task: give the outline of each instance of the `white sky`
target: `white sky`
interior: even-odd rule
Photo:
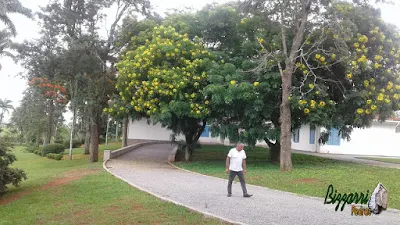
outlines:
[[[6,98],[12,101],[15,108],[19,105],[23,95],[22,93],[25,89],[27,85],[27,82],[15,76],[20,72],[24,71],[22,67],[16,64],[8,57],[1,57],[0,62],[2,69],[0,72],[0,98],[2,99]],[[16,27],[18,33],[14,41],[21,42],[26,39],[38,38],[39,27],[36,22],[19,15],[12,15],[10,16]],[[171,8],[192,7],[198,9],[207,4],[216,1],[214,0],[199,0],[195,1],[191,0],[151,0],[151,2],[156,8],[157,12],[161,14]],[[395,6],[382,6],[382,16],[384,20],[400,27],[400,4],[398,1]],[[33,10],[34,11],[38,11],[40,6],[45,6],[48,2],[48,0],[20,0],[24,6]],[[65,118],[68,122],[71,118],[71,113],[65,113]],[[5,116],[5,122],[8,121],[11,114],[11,111],[10,114]],[[228,0],[219,0],[219,4]],[[0,22],[0,28],[4,27]],[[110,16],[115,14],[113,12]]]

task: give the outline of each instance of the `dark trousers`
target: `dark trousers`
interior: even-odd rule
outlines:
[[[232,183],[237,174],[237,177],[238,175],[240,181],[243,193],[243,194],[247,194],[247,191],[244,176],[243,171],[234,171],[230,170],[229,173],[228,190],[228,194],[232,194]]]

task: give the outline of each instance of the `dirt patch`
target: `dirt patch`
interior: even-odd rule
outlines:
[[[0,198],[0,205],[6,205],[22,197],[35,191],[47,190],[47,189],[59,186],[65,185],[71,182],[82,178],[87,175],[97,173],[101,170],[99,169],[94,169],[90,170],[86,169],[87,170],[74,170],[66,172],[63,177],[54,180],[40,187],[33,190],[28,190],[17,193],[5,199]]]
[[[133,207],[132,205],[132,210],[135,211],[144,210],[145,209],[143,205],[134,205]]]
[[[25,195],[32,193],[34,191],[30,190],[32,191],[23,191],[15,194],[5,199],[4,199],[0,197],[0,205],[6,205],[20,198]]]
[[[119,206],[114,205],[112,206],[108,206],[104,208],[104,211],[107,212],[113,212],[117,211],[121,209]]]
[[[88,212],[88,210],[81,210],[83,211],[79,211],[75,213],[74,214],[75,217],[78,217],[86,215]]]
[[[66,173],[65,173],[64,177],[54,180],[45,185],[38,189],[41,190],[46,190],[50,188],[64,185],[76,180],[80,179],[85,176],[87,175],[96,173],[100,171],[99,169],[94,169],[96,170],[79,170],[69,171]]]
[[[297,179],[291,182],[294,183],[312,183],[317,182],[320,180],[313,178],[305,178],[301,179]]]

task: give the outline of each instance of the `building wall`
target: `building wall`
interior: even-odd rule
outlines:
[[[316,129],[314,133],[310,132],[310,126],[306,125],[302,126],[298,132],[293,132],[292,139],[292,148],[296,150],[325,153],[363,155],[400,156],[400,133],[395,133],[395,130],[397,123],[387,122],[382,124],[378,123],[374,123],[371,128],[361,129],[354,129],[351,135],[351,139],[349,142],[336,136],[336,138],[334,133],[327,144],[319,146],[317,140],[321,131],[320,129]],[[141,120],[137,121],[130,121],[128,129],[128,139],[130,143],[136,140],[163,140],[168,141],[172,132],[165,128],[162,128],[160,124],[152,125],[153,124],[148,125],[146,120]],[[234,145],[234,143],[230,143],[228,139],[222,140],[217,137],[210,137],[212,136],[207,127],[198,141],[202,144],[213,144]],[[267,146],[265,142],[257,142],[257,146]],[[184,140],[183,135],[179,135],[176,140]]]
[[[138,121],[134,121],[130,120],[128,128],[128,140],[158,140],[169,141],[172,131],[162,127],[159,123],[154,125],[151,123],[147,125],[147,120],[143,119]],[[216,137],[211,137],[211,131],[210,133],[208,125],[199,140],[200,143],[209,144],[229,144],[229,141],[224,140],[220,140],[220,138]],[[184,140],[184,135],[180,135],[175,138],[178,140]]]
[[[159,140],[168,141],[170,140],[170,136],[172,133],[171,131],[165,128],[164,128],[159,124],[157,124],[153,125],[152,123],[148,124],[147,125],[147,120],[144,119],[140,120],[136,120],[132,121],[130,118],[128,129],[128,139],[132,140],[136,139],[143,140]],[[177,140],[184,140],[184,137],[181,135],[177,137]]]
[[[309,131],[311,130],[309,125],[304,125],[297,131],[299,132],[293,132],[292,137],[292,149],[304,151],[316,152],[317,150],[317,132],[316,130],[313,134]],[[295,136],[299,135],[298,136],[298,137]]]
[[[370,128],[360,129],[354,129],[351,135],[351,140],[349,141],[342,139],[340,141],[340,145],[323,145],[319,148],[321,153],[347,154],[362,155],[389,156],[400,156],[400,133],[395,133],[395,130],[397,123],[374,123]]]

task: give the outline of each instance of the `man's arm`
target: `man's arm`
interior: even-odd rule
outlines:
[[[243,169],[243,173],[246,174],[246,161],[247,160],[243,159],[242,164]]]
[[[226,158],[226,173],[230,172],[229,171],[230,158],[228,155]]]

